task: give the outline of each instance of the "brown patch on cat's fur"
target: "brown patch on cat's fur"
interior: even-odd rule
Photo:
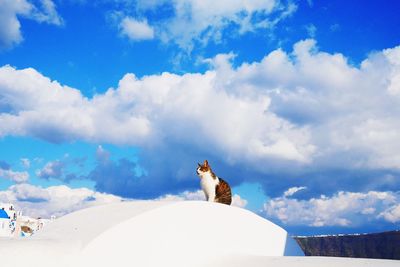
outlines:
[[[215,202],[216,202],[229,205],[232,203],[232,198],[231,189],[228,183],[221,178],[217,178],[219,179],[219,183],[216,187],[216,193]]]

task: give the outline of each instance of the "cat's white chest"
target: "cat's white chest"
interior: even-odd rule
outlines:
[[[205,174],[201,179],[201,185],[202,189],[204,192],[208,201],[214,201],[215,197],[216,186],[217,186],[219,182],[218,178],[214,179],[211,175],[212,174]]]

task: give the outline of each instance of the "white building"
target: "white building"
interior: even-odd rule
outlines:
[[[0,203],[0,237],[8,237],[29,236],[42,229],[44,225],[51,221],[47,219],[33,218],[27,216],[23,216],[21,211],[16,211],[13,204],[9,203]]]
[[[7,213],[4,209],[0,209],[0,237],[8,237],[12,236],[14,230],[11,219],[10,218]]]
[[[22,213],[20,213],[18,214],[14,207],[15,206],[11,203],[0,203],[0,209],[4,210],[10,218],[12,220],[16,220],[16,219],[18,215],[22,215]]]
[[[10,237],[14,234],[15,230],[16,220],[18,216],[17,212],[16,212],[14,207],[13,204],[9,203],[0,203],[0,237]]]
[[[45,225],[51,221],[52,220],[39,218],[34,218],[27,216],[18,216],[17,219],[17,224],[21,230],[20,236],[30,236],[34,234],[36,232],[42,229]]]

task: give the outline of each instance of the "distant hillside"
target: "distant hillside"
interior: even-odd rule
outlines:
[[[306,256],[323,256],[346,257],[365,258],[388,259],[396,259],[400,260],[400,231],[389,231],[391,232],[386,232],[370,234],[345,235],[325,236],[294,237],[304,252]]]

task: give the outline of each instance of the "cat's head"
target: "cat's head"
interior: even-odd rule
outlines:
[[[207,160],[205,160],[203,164],[198,163],[198,168],[196,169],[197,175],[201,177],[206,174],[209,173],[211,174],[212,173],[211,168]]]

